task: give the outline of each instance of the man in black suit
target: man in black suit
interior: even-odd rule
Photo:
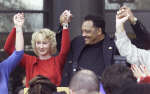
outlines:
[[[63,73],[62,82],[61,86],[68,86],[69,82],[71,78],[74,73],[75,72],[82,69],[88,69],[94,71],[99,78],[100,78],[101,75],[103,71],[106,67],[111,65],[113,62],[113,58],[117,51],[116,52],[116,47],[113,38],[110,38],[105,32],[105,22],[103,18],[104,17],[89,15],[85,17],[83,22],[81,28],[82,35],[78,36],[72,41],[71,46],[70,52],[67,58],[66,64],[65,64]]]

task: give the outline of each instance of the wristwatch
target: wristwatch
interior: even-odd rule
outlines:
[[[62,24],[63,28],[64,29],[68,29],[68,23],[64,23]]]

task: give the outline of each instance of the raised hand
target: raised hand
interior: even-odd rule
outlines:
[[[140,65],[140,68],[143,73],[147,76],[150,76],[150,72],[148,70],[144,65]]]
[[[118,12],[117,10],[116,20],[116,24],[124,24],[128,19],[129,18],[129,14],[126,12],[125,11],[124,16],[121,16],[120,12],[121,13],[120,9]]]
[[[143,77],[147,76],[145,74],[145,73],[142,72],[140,68],[136,65],[132,64],[131,67],[131,69],[134,75],[137,79]]]
[[[16,13],[18,14],[14,15],[13,19],[15,27],[17,28],[18,27],[22,27],[24,23],[24,13]]]
[[[14,15],[13,19],[15,27],[16,27],[16,41],[15,48],[16,46],[16,51],[23,50],[24,48],[24,40],[23,36],[22,27],[24,23],[24,13],[16,13],[18,14]]]
[[[72,19],[72,15],[70,10],[66,10],[61,14],[60,19],[60,24],[62,25],[64,23],[69,23],[71,20]]]
[[[131,22],[129,23],[135,24],[136,23],[134,19],[136,18],[130,8],[126,6],[124,6],[119,9],[120,13],[120,17],[122,17],[126,15],[127,12],[129,16],[129,19],[127,19]]]
[[[150,76],[150,73],[144,65],[140,65],[139,67],[136,65],[131,65],[131,69],[134,75],[137,79],[140,78],[148,76]]]
[[[116,20],[116,30],[117,30],[121,31],[119,30],[123,31],[124,29],[124,23],[128,20],[129,16],[127,12],[126,15],[122,17],[120,17],[120,11],[121,10],[117,11]]]

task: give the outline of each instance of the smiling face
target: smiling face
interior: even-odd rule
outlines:
[[[32,36],[32,41],[31,39],[32,46],[34,53],[38,56],[43,56],[41,57],[45,56],[49,56],[50,54],[50,56],[55,54],[57,50],[56,45],[57,45],[55,36],[56,34],[54,32],[49,29],[45,28],[42,28],[44,29],[40,29],[39,31],[33,33]]]
[[[95,42],[101,34],[101,30],[100,32],[99,29],[95,27],[94,26],[92,21],[90,20],[86,20],[88,21],[84,21],[81,28],[82,30],[82,36],[83,36],[85,40],[85,44],[90,45],[90,44],[94,44]]]
[[[43,34],[39,34],[38,36],[38,40],[36,40],[35,47],[36,50],[38,54],[38,56],[50,56],[50,41],[47,40],[49,39],[45,39],[42,35]]]

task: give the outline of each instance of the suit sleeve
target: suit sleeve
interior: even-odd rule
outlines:
[[[138,47],[146,49],[150,49],[150,46],[147,44],[150,43],[150,32],[148,32],[148,31],[144,25],[138,20],[137,21],[135,25],[131,25],[136,35],[136,39],[134,44]]]

